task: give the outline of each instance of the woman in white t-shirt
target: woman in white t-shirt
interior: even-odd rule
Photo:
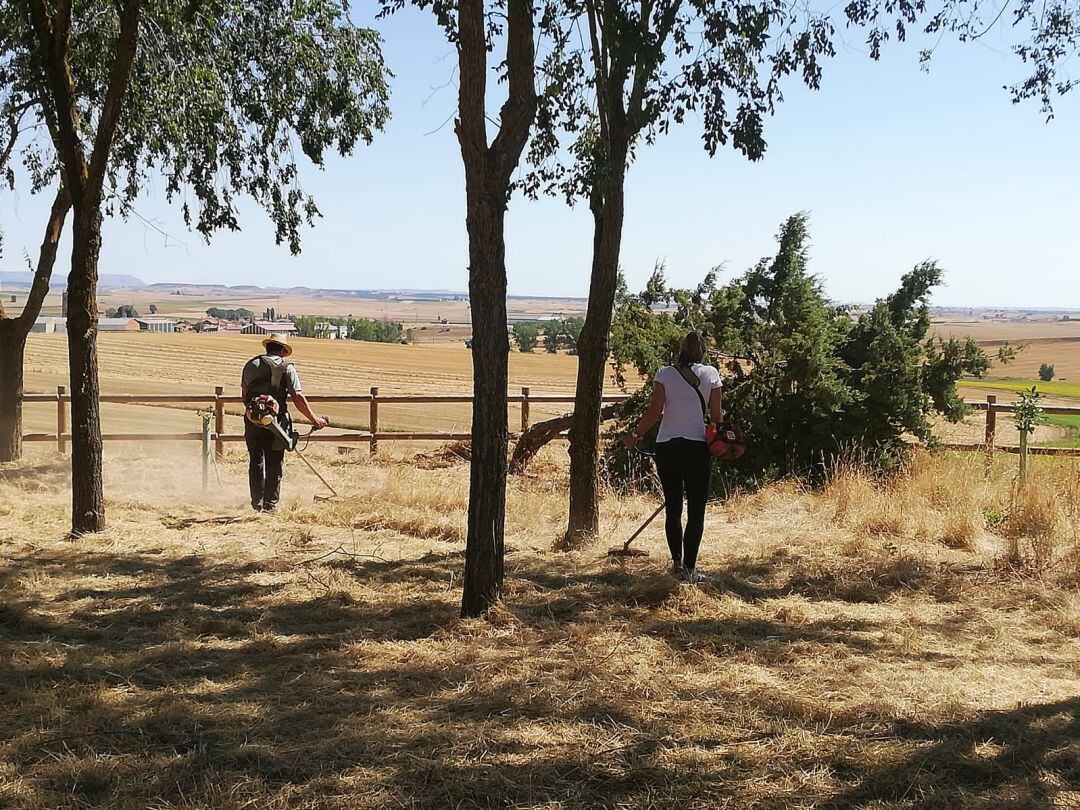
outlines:
[[[665,529],[675,576],[693,583],[701,582],[704,578],[697,569],[697,557],[703,531],[711,468],[711,461],[706,442],[706,421],[722,422],[722,382],[716,367],[701,364],[707,354],[704,339],[696,332],[690,332],[683,340],[678,360],[675,365],[660,368],[654,379],[651,401],[635,430],[622,440],[627,447],[634,447],[659,420],[660,424],[656,447],[656,464],[666,503]],[[685,529],[682,524],[682,509],[684,494],[687,501],[687,516]]]

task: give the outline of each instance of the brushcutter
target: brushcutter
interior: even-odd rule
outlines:
[[[612,548],[608,552],[609,557],[646,557],[650,556],[648,551],[638,548],[631,548],[631,545],[645,530],[666,507],[666,502],[660,505],[638,528],[625,542],[621,547]],[[644,452],[635,448],[633,451],[646,458],[654,458],[653,454]]]
[[[336,490],[305,456],[299,445],[301,439],[307,440],[304,445],[304,451],[310,443],[310,437],[320,427],[314,426],[302,437],[296,430],[287,430],[276,418],[263,423],[263,426],[275,433],[284,443],[287,450],[295,453],[332,494],[328,496],[318,494],[314,495],[314,501],[324,502],[340,496]],[[331,424],[327,418],[327,425]]]
[[[613,557],[646,557],[650,556],[648,551],[638,548],[630,548],[633,541],[644,532],[644,530],[666,509],[666,503],[662,503],[656,510],[625,542],[621,547],[614,548],[608,551],[608,556]]]
[[[325,502],[339,497],[339,493],[335,489],[318,471],[305,456],[302,451],[301,452],[298,447],[294,449],[298,456],[315,476],[329,489],[332,494],[328,495],[315,494],[313,497],[316,502]]]

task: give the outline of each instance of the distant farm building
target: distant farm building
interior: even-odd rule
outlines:
[[[232,321],[225,319],[213,317],[206,317],[194,323],[194,330],[203,333],[223,333],[240,334],[248,323],[241,321]]]
[[[136,319],[128,318],[100,318],[98,322],[98,330],[102,332],[131,331],[138,331],[142,328]]]
[[[337,325],[327,322],[319,322],[315,324],[314,333],[316,338],[335,340],[343,339],[347,337],[347,327],[342,325]]]
[[[244,325],[241,331],[243,334],[254,335],[278,334],[289,335],[295,334],[297,330],[296,326],[290,321],[253,321]]]
[[[38,317],[35,321],[31,328],[31,333],[45,334],[66,333],[66,322],[64,318],[54,317]]]
[[[136,320],[137,326],[140,331],[144,331],[166,333],[172,333],[177,331],[177,321],[163,318],[140,318]]]

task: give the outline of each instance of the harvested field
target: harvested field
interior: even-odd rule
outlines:
[[[98,340],[103,392],[121,394],[212,393],[214,383],[225,384],[227,394],[238,394],[239,369],[260,347],[256,336],[136,333],[103,333]],[[364,393],[377,384],[382,394],[471,394],[471,354],[461,346],[402,345],[298,339],[295,358],[308,394]],[[201,405],[140,406],[105,403],[102,407],[104,431],[113,433],[188,432],[199,430],[200,421],[194,413]],[[564,354],[510,354],[511,391],[529,385],[534,394],[573,394],[577,359]],[[380,423],[383,430],[468,431],[471,409],[466,405],[381,405]],[[57,385],[67,383],[66,339],[61,335],[31,335],[27,349],[27,390],[54,393]],[[1034,374],[1032,357],[1047,358],[1058,365],[1059,377],[1067,377],[1072,363],[1080,363],[1080,341],[1059,343],[1060,355],[1030,346],[1006,372]],[[1016,391],[1038,380],[1004,378],[962,382],[961,393],[970,400],[980,400],[992,392],[1004,403],[1016,399]],[[353,430],[368,428],[368,410],[365,404],[333,404],[319,407],[330,415],[336,425]],[[55,432],[55,405],[30,403],[25,411],[27,433]],[[1076,381],[1060,378],[1049,384],[1039,384],[1051,404],[1075,405],[1079,399]],[[941,425],[941,435],[946,441],[977,442],[982,438],[981,416],[976,415],[960,426]],[[1053,425],[1042,428],[1035,443],[1056,443],[1073,437],[1070,428]],[[568,411],[572,406],[532,404],[533,421]],[[1015,431],[1005,416],[999,422],[998,439],[1002,444],[1016,444]],[[242,427],[237,406],[229,406],[228,432],[240,432]],[[510,406],[510,426],[518,425],[519,410]]]
[[[1019,352],[1016,360],[1007,366],[996,365],[991,372],[996,376],[1003,376],[1021,380],[1032,379],[1038,382],[1038,375],[1040,367],[1044,362],[1055,366],[1055,382],[1060,383],[1069,382],[1080,383],[1080,338],[1068,340],[1033,341]],[[996,352],[996,347],[986,345],[985,350],[993,357]]]
[[[99,359],[103,394],[212,393],[214,384],[224,384],[227,395],[239,395],[239,376],[245,361],[262,349],[257,336],[198,334],[104,333],[99,336]],[[463,348],[297,339],[294,357],[307,394],[366,393],[376,385],[382,394],[472,394],[471,352]],[[577,360],[569,355],[513,352],[510,357],[510,390],[529,385],[535,394],[573,394]],[[383,405],[380,410],[380,427],[391,430],[468,431],[471,408],[466,405]],[[26,390],[55,393],[56,386],[67,383],[67,344],[64,335],[30,335],[26,353]],[[198,431],[199,420],[189,412],[201,406],[190,405],[187,413],[170,408],[103,404],[105,431],[138,432],[146,425],[157,425],[157,432]],[[332,404],[324,408],[336,424],[356,429],[367,427],[368,411],[365,404]],[[55,431],[55,406],[35,405],[27,408],[27,432]],[[534,420],[572,410],[570,405],[536,405],[532,407]],[[517,424],[518,410],[511,408],[511,424]],[[232,414],[240,414],[238,406],[229,406]]]
[[[108,453],[108,530],[75,542],[66,540],[66,466],[47,453],[0,469],[0,656],[0,805],[13,808],[688,807],[1064,808],[1080,806],[1080,512],[1078,466],[1037,459],[1030,494],[1018,496],[1004,460],[987,481],[978,457],[922,456],[907,476],[880,485],[850,469],[822,493],[783,483],[712,509],[702,560],[713,581],[699,589],[675,583],[666,574],[660,528],[653,526],[642,539],[652,558],[613,564],[603,554],[652,510],[645,498],[605,501],[602,543],[571,555],[549,550],[565,519],[565,468],[559,451],[540,456],[529,477],[510,481],[506,604],[487,622],[458,620],[468,467],[456,453],[432,454],[431,461],[321,458],[344,497],[328,504],[311,504],[308,472],[293,463],[286,474],[287,506],[273,517],[245,514],[242,456],[230,455],[215,493],[202,494],[194,464],[129,446]]]
[[[970,336],[981,343],[996,344],[1007,341],[1014,344],[1029,341],[1075,339],[1080,339],[1080,317],[1073,314],[1069,320],[1062,320],[1060,316],[1033,318],[1029,320],[986,319],[970,320],[934,320],[934,330],[943,336],[953,335],[963,337]]]
[[[471,322],[468,299],[448,295],[440,298],[376,298],[353,295],[346,291],[320,290],[270,290],[252,287],[177,284],[131,289],[104,289],[98,297],[102,310],[130,303],[140,314],[148,314],[152,304],[161,316],[194,320],[205,316],[207,308],[235,309],[244,308],[261,315],[266,308],[273,307],[282,317],[287,314],[366,318],[398,321],[407,324],[431,324],[443,319],[452,324],[467,324]],[[586,305],[584,298],[532,298],[510,297],[507,301],[508,315],[544,319],[555,313],[584,316]],[[47,297],[43,311],[44,315],[60,315],[61,295],[57,289]],[[12,309],[19,309],[26,295],[20,293]]]

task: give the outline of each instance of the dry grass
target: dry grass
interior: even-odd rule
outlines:
[[[191,461],[116,454],[108,459],[109,529],[75,543],[66,540],[65,468],[44,455],[0,471],[0,805],[16,808],[697,807],[1080,807],[1080,596],[1065,567],[1077,530],[1075,467],[1038,463],[1035,476],[1055,496],[1034,506],[1014,498],[1004,468],[986,481],[977,463],[925,457],[904,477],[876,486],[849,470],[822,494],[789,483],[738,498],[711,513],[702,558],[714,581],[696,590],[666,577],[661,530],[656,525],[642,538],[651,560],[611,562],[603,554],[651,511],[647,499],[606,502],[603,544],[571,555],[549,551],[564,524],[564,451],[552,449],[509,492],[506,602],[488,622],[457,619],[467,465],[322,457],[343,498],[316,506],[302,489],[312,479],[299,464],[287,471],[288,505],[275,517],[243,514],[243,463],[236,455],[223,466],[221,490],[204,496]],[[1004,565],[1009,537],[1045,537],[1047,509],[1056,516],[1051,560],[1039,569]]]
[[[1044,460],[1035,464],[1027,488],[1019,486],[1013,457],[999,459],[988,474],[981,454],[922,454],[901,474],[879,485],[856,466],[843,467],[825,492],[826,518],[835,520],[859,537],[883,537],[906,541],[931,541],[953,549],[976,550],[997,556],[1012,565],[1032,569],[1038,574],[1077,573],[1071,569],[1080,531],[1080,469],[1071,460]]]

